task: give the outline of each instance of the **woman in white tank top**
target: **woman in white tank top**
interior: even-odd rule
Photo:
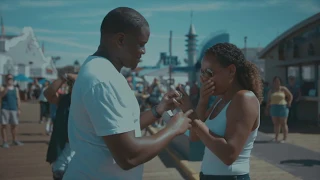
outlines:
[[[229,43],[220,43],[208,49],[202,62],[201,69],[201,80],[202,84],[199,101],[196,110],[190,117],[194,119],[190,134],[190,141],[196,141],[201,140],[206,146],[199,179],[204,180],[210,179],[217,180],[223,180],[234,179],[249,180],[250,156],[254,141],[257,135],[257,131],[259,126],[260,101],[262,100],[262,84],[259,71],[254,64],[246,60],[241,50],[234,45]],[[187,94],[180,88],[184,96],[178,103],[183,111],[189,110],[192,106]],[[211,108],[207,111],[208,100],[210,96],[219,96]]]

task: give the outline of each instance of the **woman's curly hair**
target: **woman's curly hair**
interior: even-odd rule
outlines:
[[[226,67],[232,64],[234,64],[236,68],[236,73],[237,79],[240,85],[244,88],[253,92],[259,100],[261,103],[263,98],[262,86],[262,82],[259,71],[255,64],[251,63],[251,62],[246,60],[244,55],[240,49],[234,45],[230,43],[219,43],[209,48],[206,52],[206,54],[213,54],[216,58],[219,63],[224,67]]]

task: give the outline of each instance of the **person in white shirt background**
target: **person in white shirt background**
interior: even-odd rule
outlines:
[[[158,106],[153,106],[151,110],[140,113],[139,105],[126,80],[120,72],[121,68],[124,67],[135,69],[140,61],[142,55],[145,54],[145,45],[148,41],[150,34],[149,25],[145,18],[136,10],[126,7],[119,7],[109,12],[103,20],[100,29],[101,33],[100,44],[97,51],[84,62],[80,70],[76,81],[73,88],[68,124],[68,132],[69,142],[72,150],[76,152],[63,178],[65,180],[141,180],[143,175],[143,164],[153,158],[164,149],[175,136],[185,133],[187,129],[191,127],[191,121],[188,117],[192,110],[177,114],[170,119],[166,127],[154,135],[141,137],[141,130],[158,120],[164,112],[175,108],[174,99],[180,95],[175,91],[171,91],[165,94]]]
[[[51,135],[50,134],[52,130],[52,122],[50,118],[50,104],[44,95],[44,91],[49,87],[49,81],[47,81],[43,84],[45,85],[42,87],[40,95],[38,99],[40,104],[40,119],[39,123],[41,123],[46,122],[46,126],[45,128],[47,135]]]

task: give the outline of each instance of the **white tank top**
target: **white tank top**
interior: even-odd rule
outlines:
[[[228,166],[224,164],[221,160],[206,147],[205,146],[205,150],[202,163],[201,168],[202,173],[206,175],[242,175],[250,173],[250,157],[252,148],[257,135],[258,130],[260,123],[260,106],[259,109],[259,114],[258,119],[259,123],[257,128],[251,132],[246,142],[242,151],[239,155],[237,159],[232,165]],[[226,111],[231,101],[221,110],[221,111],[214,119],[210,120],[211,112],[205,123],[212,132],[220,136],[224,137],[225,135],[226,126],[227,120],[226,115]],[[220,102],[220,99],[214,107],[212,112]]]

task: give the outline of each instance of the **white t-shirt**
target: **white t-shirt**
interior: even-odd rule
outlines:
[[[143,173],[143,164],[137,167],[127,171],[122,170],[115,162],[111,153],[105,143],[102,136],[118,134],[131,131],[135,131],[135,137],[141,137],[140,120],[140,111],[138,102],[124,77],[115,68],[107,59],[93,56],[89,56],[82,66],[73,88],[68,124],[68,133],[70,146],[76,153],[69,165],[63,179],[68,180],[141,180]]]
[[[49,87],[44,87],[41,89],[41,93],[38,99],[40,101],[47,102],[47,100],[45,96],[44,95],[44,91]]]

